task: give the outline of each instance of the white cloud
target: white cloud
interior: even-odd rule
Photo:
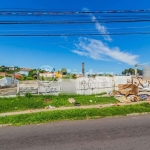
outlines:
[[[109,31],[108,33],[107,28],[99,23],[96,18],[93,14],[90,14],[92,22],[95,22],[95,27],[98,32],[102,34],[107,34],[105,35],[101,35],[103,36],[105,40],[110,41],[112,41],[111,37],[109,35]],[[84,11],[90,11],[86,8],[84,8]]]
[[[138,63],[137,58],[140,56],[136,55],[133,55],[132,53],[121,51],[120,48],[116,47],[111,48],[106,44],[101,41],[102,40],[98,40],[87,38],[80,38],[78,44],[75,44],[76,48],[76,49],[72,51],[72,52],[82,56],[89,57],[95,60],[106,60],[104,61],[117,60],[118,62],[122,62],[130,65],[134,65]],[[96,18],[93,14],[90,14],[91,18],[92,21],[95,22],[95,27],[98,32],[102,34],[107,34],[103,36],[106,41],[112,41],[111,37],[109,35],[109,31],[108,33],[107,28],[99,23]],[[84,10],[85,11],[89,11],[86,7]]]
[[[78,45],[77,43],[76,46],[77,49],[73,50],[72,52],[77,54],[83,56],[89,57],[96,60],[105,60],[112,59],[129,64],[130,65],[134,65],[138,63],[137,61],[138,55],[133,55],[130,53],[121,51],[118,47],[111,48],[107,45],[102,42],[103,41],[87,38],[81,38],[80,37]]]
[[[95,16],[93,14],[91,18],[94,23],[95,21],[95,26],[99,33],[103,34],[107,34],[106,35],[103,35],[104,39],[108,41],[112,41],[111,37],[109,36],[109,32],[108,32],[106,27],[102,25],[97,21]]]

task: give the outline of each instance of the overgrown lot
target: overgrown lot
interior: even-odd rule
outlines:
[[[18,96],[14,98],[0,98],[0,113],[6,112],[10,112],[23,110],[32,109],[36,109],[45,108],[45,107],[50,105],[55,107],[59,107],[63,106],[68,107],[68,106],[72,106],[75,104],[70,104],[68,101],[69,98],[72,98],[76,100],[76,102],[80,103],[82,105],[80,106],[87,105],[105,104],[111,103],[115,103],[118,102],[115,98],[111,97],[98,97],[94,95],[84,96],[86,95],[61,95],[57,96],[51,95],[42,95],[34,96],[30,94],[26,94],[24,97],[20,96]],[[100,95],[104,94],[102,93],[103,94],[98,94]]]
[[[76,120],[89,119],[106,117],[111,116],[124,116],[128,114],[137,113],[150,112],[150,106],[148,103],[144,103],[142,104],[134,105],[122,106],[118,106],[120,107],[115,106],[103,108],[81,109],[60,110],[59,111],[57,110],[45,112],[36,113],[30,114],[26,114],[10,116],[6,116],[0,117],[0,124],[22,125],[45,123],[54,121],[71,120]]]

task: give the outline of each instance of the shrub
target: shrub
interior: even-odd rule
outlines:
[[[35,80],[31,77],[26,77],[26,80]]]
[[[30,99],[32,96],[32,94],[31,93],[27,93],[26,92],[25,97]]]

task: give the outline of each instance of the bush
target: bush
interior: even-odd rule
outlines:
[[[0,76],[0,79],[4,78],[4,76]]]
[[[33,77],[26,77],[26,80],[34,80]]]
[[[27,93],[26,92],[25,97],[30,99],[32,96],[32,94],[31,93]]]

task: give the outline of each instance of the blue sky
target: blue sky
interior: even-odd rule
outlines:
[[[44,65],[48,65],[53,67],[57,70],[63,67],[73,70],[81,71],[81,63],[84,62],[86,70],[93,69],[93,71],[106,72],[113,72],[118,73],[122,72],[126,68],[133,67],[135,63],[145,63],[149,62],[150,50],[150,35],[129,35],[113,36],[81,36],[69,37],[65,36],[59,37],[0,37],[0,65],[12,66],[16,65],[21,67],[34,68],[38,68]],[[93,24],[89,24],[61,25],[0,25],[0,33],[62,33],[73,33],[88,32],[86,31],[97,33],[110,33],[121,31],[132,31],[136,30],[141,31],[150,31],[150,22],[138,23],[110,23],[102,24],[95,20],[99,18],[102,18],[101,14],[96,15],[94,14],[90,14],[88,15],[80,16],[79,18],[66,16],[65,18],[61,16],[53,17],[45,17],[41,16],[31,17],[20,17],[16,16],[12,17],[4,16],[0,16],[0,21],[9,20],[62,20],[77,19],[81,20],[87,19],[93,21]],[[82,1],[80,0],[76,0],[72,1],[68,0],[29,0],[31,1],[23,0],[1,0],[0,10],[36,10],[63,11],[80,11],[87,10],[91,11],[98,10],[126,10],[145,9],[149,9],[150,4],[150,0],[91,0]]]

